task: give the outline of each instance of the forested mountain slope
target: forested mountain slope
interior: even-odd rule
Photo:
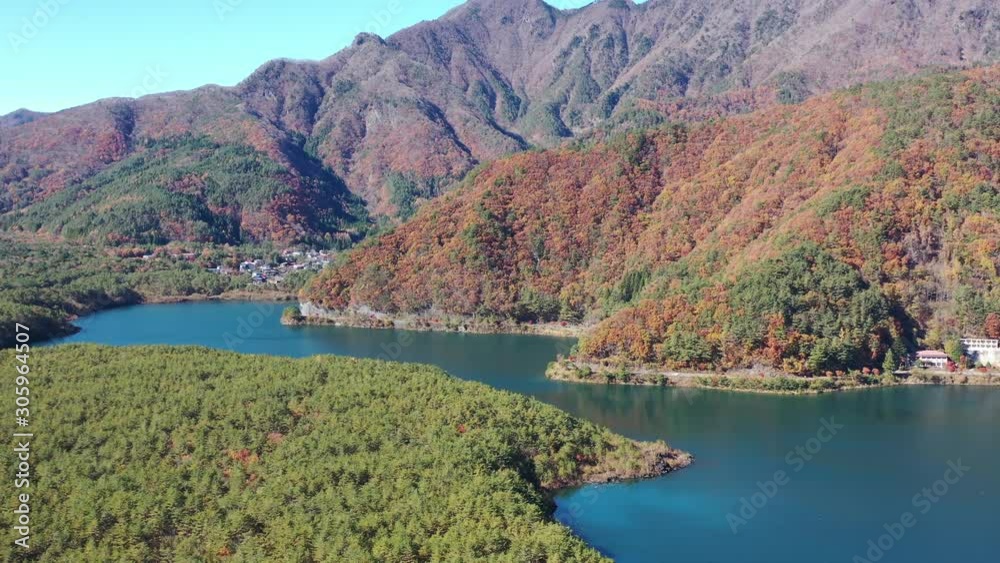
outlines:
[[[636,443],[529,398],[454,379],[435,368],[331,357],[298,360],[239,355],[198,348],[130,348],[74,346],[33,351],[32,358],[31,394],[31,429],[45,441],[31,444],[31,527],[49,532],[32,535],[28,551],[8,542],[0,551],[6,561],[608,561],[552,518],[553,505],[542,488],[609,479],[658,475],[690,463],[690,457],[659,443]],[[6,479],[0,489],[8,499],[25,492]],[[0,361],[14,366],[14,354],[3,352]]]
[[[56,234],[66,239],[115,245],[130,244],[162,245],[172,241],[236,244],[273,240],[347,246],[364,235],[370,227],[363,202],[353,196],[332,172],[301,154],[296,166],[283,165],[253,148],[237,144],[221,144],[204,137],[181,136],[159,141],[148,141],[142,149],[81,182],[71,185],[26,208],[0,216],[0,228],[19,232]]]
[[[337,229],[347,230],[359,218],[341,192],[344,185],[377,214],[408,216],[420,202],[434,197],[478,164],[532,146],[550,146],[605,126],[616,128],[741,112],[872,79],[910,73],[929,66],[963,66],[997,60],[1000,39],[1000,13],[992,0],[929,1],[835,0],[653,0],[637,5],[627,0],[602,0],[575,10],[558,10],[538,0],[472,0],[438,19],[402,31],[386,39],[362,33],[349,48],[319,62],[270,61],[234,88],[209,87],[130,100],[108,100],[48,115],[22,111],[0,118],[0,213],[26,208],[70,189],[81,213],[98,216],[97,223],[113,223],[127,214],[127,225],[152,222],[152,209],[182,216],[182,227],[108,233],[100,224],[70,225],[44,207],[20,225],[75,237],[134,239],[161,234],[185,240],[215,239],[238,224],[240,240],[314,238],[329,232],[332,216]],[[166,159],[155,176],[127,164],[136,158],[162,158],[162,147],[191,139],[215,144],[224,153],[250,153],[267,163],[267,183],[281,182],[285,188],[250,186],[252,192],[280,191],[272,205],[219,206],[213,202],[214,188],[201,186],[187,158]],[[134,185],[141,206],[116,186]],[[118,215],[105,215],[106,206],[129,203]],[[96,178],[102,171],[117,176],[119,183]]]
[[[739,117],[614,136],[594,143],[520,155],[496,162],[471,175],[460,189],[423,208],[408,224],[350,253],[343,264],[325,273],[304,293],[304,299],[334,310],[467,315],[521,320],[601,321],[581,345],[589,359],[687,367],[739,367],[761,362],[798,373],[880,364],[887,350],[911,348],[920,336],[933,346],[948,335],[981,333],[988,314],[1000,312],[1000,191],[1000,66],[860,87]]]

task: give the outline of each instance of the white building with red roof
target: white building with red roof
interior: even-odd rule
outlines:
[[[945,352],[941,351],[924,350],[917,353],[917,364],[924,367],[930,367],[934,368],[945,369],[950,361],[950,357]]]

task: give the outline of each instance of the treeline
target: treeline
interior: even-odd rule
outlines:
[[[0,236],[0,329],[0,346],[8,347],[13,343],[15,322],[30,326],[35,341],[71,334],[75,331],[72,322],[76,317],[111,307],[139,303],[145,300],[197,295],[217,296],[230,291],[246,289],[250,284],[249,276],[242,275],[220,275],[206,270],[208,264],[236,264],[243,253],[261,253],[261,249],[202,247],[192,261],[171,258],[168,252],[161,251],[154,259],[145,260],[141,257],[148,251],[140,247],[115,249],[58,242],[36,242],[24,239]],[[277,289],[296,291],[305,281],[302,274],[287,280],[288,285]]]
[[[7,347],[13,345],[15,322],[31,327],[33,337],[37,340],[70,334],[74,331],[71,321],[74,317],[101,308],[138,302],[141,298],[127,282],[128,273],[117,267],[114,260],[98,251],[59,244],[34,243],[5,238],[0,240],[0,268],[3,272],[0,282],[0,345]]]
[[[303,296],[330,309],[373,309],[389,313],[435,312],[533,322],[600,323],[580,348],[588,361],[713,369],[767,365],[802,375],[897,364],[918,346],[939,347],[961,335],[995,335],[1000,306],[1000,157],[1000,66],[859,87],[793,105],[696,125],[667,124],[654,129],[601,137],[561,149],[517,155],[475,171],[460,188],[425,206],[407,224],[355,250],[341,266],[323,274]]]
[[[32,450],[31,521],[34,531],[30,550],[15,549],[10,542],[0,549],[6,561],[488,561],[607,561],[552,519],[553,504],[543,488],[587,481],[591,475],[622,476],[660,471],[647,453],[668,451],[663,443],[640,445],[532,399],[451,378],[436,368],[328,357],[299,360],[246,356],[197,348],[124,348],[72,346],[34,351],[31,360],[31,429],[45,444]],[[3,480],[0,491],[4,498],[14,498],[13,480]],[[13,355],[0,352],[0,364],[13,365]]]

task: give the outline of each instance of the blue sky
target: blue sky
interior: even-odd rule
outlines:
[[[261,64],[273,58],[322,59],[347,46],[358,32],[367,30],[383,36],[423,20],[436,18],[462,1],[455,0],[0,0],[0,116],[23,107],[39,111],[53,111],[113,96],[135,97],[147,93],[194,88],[209,83],[231,85],[240,81]]]

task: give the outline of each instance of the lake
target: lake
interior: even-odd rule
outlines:
[[[436,364],[455,376],[532,396],[631,437],[645,440],[662,439],[697,456],[695,465],[670,476],[634,483],[584,487],[558,495],[556,517],[601,551],[623,563],[674,561],[683,563],[922,562],[988,563],[996,561],[1000,548],[996,511],[1000,493],[1000,388],[911,387],[800,397],[742,394],[729,392],[573,384],[549,381],[544,376],[546,364],[572,347],[573,340],[535,336],[422,333],[326,327],[283,327],[279,322],[283,305],[209,302],[192,304],[137,306],[100,313],[80,320],[82,332],[59,343],[199,345],[250,353],[300,357],[329,354]]]

